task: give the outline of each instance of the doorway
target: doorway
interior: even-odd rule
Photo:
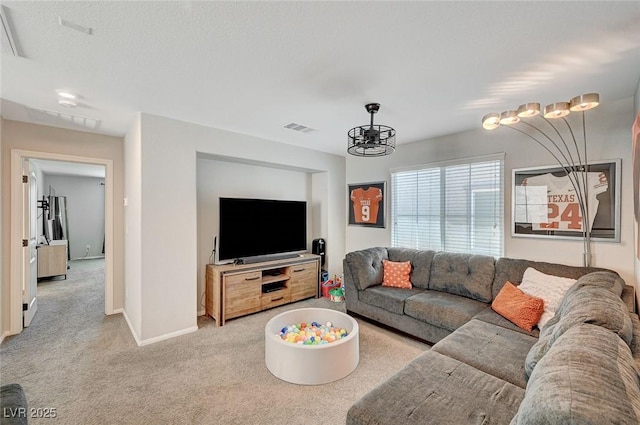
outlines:
[[[24,220],[30,217],[23,200],[23,193],[22,166],[25,160],[33,159],[37,160],[56,161],[74,164],[88,164],[104,166],[104,268],[104,298],[105,302],[104,313],[108,315],[118,313],[121,309],[115,310],[113,304],[114,297],[113,266],[114,262],[113,241],[113,201],[113,161],[108,159],[93,158],[41,152],[18,150],[11,150],[11,226],[10,271],[11,281],[9,298],[10,302],[9,314],[10,318],[10,334],[16,334],[21,332],[23,328],[23,298],[22,293],[23,287],[30,277],[30,270],[23,266],[25,254],[22,242],[25,237],[25,231]]]

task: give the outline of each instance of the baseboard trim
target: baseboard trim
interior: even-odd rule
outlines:
[[[202,309],[204,310],[199,310],[197,313],[198,316],[202,316],[205,315],[206,311],[207,310]]]
[[[123,311],[123,315],[129,327],[130,331],[136,342],[137,346],[143,346],[148,345],[168,339],[187,334],[194,332],[198,330],[198,325],[192,327],[147,339],[141,340],[135,331],[127,315],[126,311]]]
[[[0,345],[3,342],[6,337],[10,335],[9,331],[7,331],[3,332],[0,336]]]
[[[73,258],[69,261],[91,260],[89,259],[103,259],[106,257],[103,255],[99,256],[83,257]]]
[[[141,346],[152,344],[158,342],[194,332],[198,330],[198,326],[194,326],[189,328],[188,328],[155,337],[143,340],[138,344]]]
[[[123,311],[123,315],[132,335],[135,341],[138,346],[142,346],[141,341],[138,336],[134,329],[130,320],[126,312],[127,311]]]
[[[124,313],[124,309],[122,308],[117,308],[119,309],[115,309],[109,314],[111,315],[115,314]]]

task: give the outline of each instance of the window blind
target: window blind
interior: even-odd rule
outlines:
[[[391,181],[392,246],[397,247],[490,255],[497,257],[503,256],[504,212],[503,158],[494,158],[470,159],[461,162],[426,165],[420,168],[392,171]]]

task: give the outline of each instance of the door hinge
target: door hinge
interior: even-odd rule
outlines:
[[[22,246],[24,247],[28,247],[29,243],[28,239],[23,239],[22,242]]]
[[[22,310],[24,311],[28,311],[29,304],[25,303],[23,303]]]
[[[23,175],[22,178],[22,183],[28,183],[28,177],[27,175]]]

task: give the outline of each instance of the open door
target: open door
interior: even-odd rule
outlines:
[[[23,301],[23,326],[28,328],[37,310],[37,300],[36,296],[37,288],[37,181],[36,173],[30,171],[29,163],[29,159],[23,159],[23,211],[24,215],[23,220],[23,264],[24,268],[22,289]]]

